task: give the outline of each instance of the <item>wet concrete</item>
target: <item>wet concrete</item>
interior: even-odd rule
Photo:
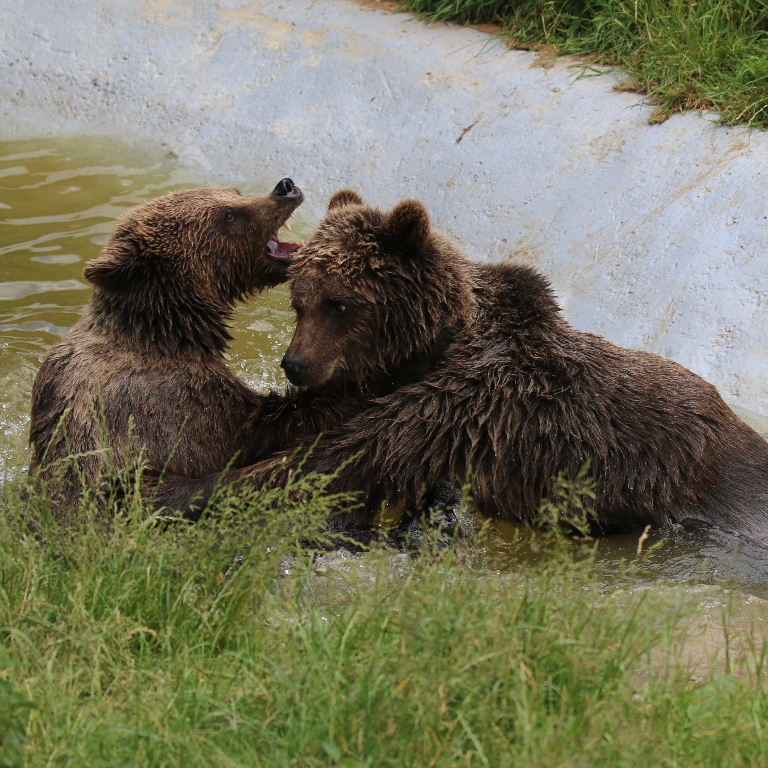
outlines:
[[[624,345],[647,349],[677,360],[717,384],[730,402],[768,414],[768,302],[766,278],[768,135],[714,125],[714,114],[678,114],[662,125],[648,126],[650,110],[637,95],[611,91],[619,76],[579,77],[579,69],[565,59],[550,69],[537,68],[534,54],[511,51],[481,31],[423,23],[406,15],[372,11],[347,0],[224,0],[198,3],[186,0],[78,1],[75,6],[47,0],[31,4],[8,0],[0,7],[0,96],[5,106],[0,138],[103,134],[158,144],[201,165],[213,184],[290,175],[309,191],[307,213],[317,219],[329,194],[344,184],[356,187],[372,200],[387,206],[405,196],[418,196],[428,204],[437,223],[479,259],[501,259],[511,255],[535,263],[550,276],[574,323]]]

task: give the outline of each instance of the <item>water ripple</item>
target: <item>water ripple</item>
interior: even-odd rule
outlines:
[[[66,280],[52,281],[26,281],[8,282],[0,283],[0,300],[13,300],[36,294],[59,291],[86,290],[88,286],[79,280],[71,279]]]

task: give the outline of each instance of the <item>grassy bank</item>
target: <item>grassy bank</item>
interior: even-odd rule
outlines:
[[[726,124],[746,123],[768,128],[768,2],[761,0],[554,0],[404,0],[404,5],[433,19],[472,23],[497,23],[514,47],[540,49],[546,58],[559,54],[586,57],[589,61],[622,68],[628,75],[624,88],[648,93],[650,101],[657,106],[651,121],[661,121],[676,111],[700,108],[717,110]]]
[[[473,554],[483,542],[440,549],[425,545],[419,558],[375,549],[360,557],[313,558],[300,542],[315,534],[331,505],[321,485],[311,483],[286,493],[274,491],[248,500],[220,500],[224,518],[215,525],[148,525],[139,503],[129,500],[124,515],[107,530],[94,520],[73,528],[50,520],[44,498],[25,498],[19,485],[6,486],[0,513],[0,766],[42,766],[394,766],[732,766],[765,764],[767,700],[762,688],[762,647],[753,647],[741,667],[732,657],[693,681],[680,656],[680,622],[697,607],[662,590],[607,594],[595,576],[589,545],[568,543],[556,536],[540,538],[541,562],[506,575],[473,567]]]

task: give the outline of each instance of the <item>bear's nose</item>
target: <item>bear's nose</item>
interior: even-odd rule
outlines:
[[[299,385],[301,382],[306,371],[306,367],[305,364],[296,358],[285,355],[281,362],[281,366],[284,370],[289,380],[294,384]]]
[[[274,189],[273,194],[278,197],[295,197],[300,193],[293,181],[289,178],[283,178],[278,183]]]

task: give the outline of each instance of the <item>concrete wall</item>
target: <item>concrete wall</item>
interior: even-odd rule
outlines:
[[[425,24],[406,15],[372,11],[347,0],[224,0],[216,3],[185,0],[34,0],[4,0],[0,12],[0,94],[4,107],[0,139],[101,133],[165,144],[183,158],[201,164],[213,184],[291,176],[308,191],[309,216],[319,218],[328,195],[342,185],[353,186],[382,206],[413,195],[427,202],[437,223],[477,258],[500,259],[511,254],[536,264],[551,277],[573,323],[625,345],[647,349],[677,360],[717,384],[729,401],[768,414],[768,278],[766,274],[768,134],[714,126],[712,114],[686,114],[655,127],[646,124],[650,111],[636,95],[613,93],[614,75],[581,78],[567,60],[547,70],[536,66],[534,54],[510,51],[480,31]]]

